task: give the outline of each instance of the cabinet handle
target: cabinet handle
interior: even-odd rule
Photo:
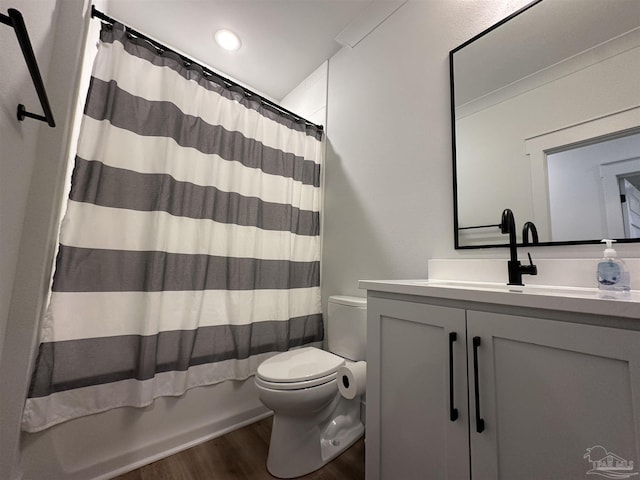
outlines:
[[[481,417],[480,412],[479,385],[478,364],[478,349],[481,344],[481,338],[477,336],[473,338],[473,350],[474,370],[475,404],[476,428],[477,433],[483,433],[485,426],[484,421]]]
[[[457,332],[449,332],[449,382],[450,404],[450,421],[456,421],[458,418],[458,410],[454,406],[454,372],[453,349],[453,344],[457,339]]]

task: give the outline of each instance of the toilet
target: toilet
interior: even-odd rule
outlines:
[[[366,344],[366,299],[346,296],[333,296],[329,298],[327,316],[327,351],[313,347],[304,347],[277,354],[258,365],[255,381],[261,402],[274,412],[273,424],[267,462],[267,471],[279,478],[292,478],[302,476],[320,468],[348,448],[364,434],[364,428],[360,413],[360,395],[349,401],[339,393],[337,373],[339,368],[351,362],[365,360]]]

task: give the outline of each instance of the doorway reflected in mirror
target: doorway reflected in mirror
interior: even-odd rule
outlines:
[[[611,238],[621,239],[640,238],[640,133],[620,137],[600,139],[596,142],[576,146],[552,153],[547,154],[547,163],[549,202],[549,229],[551,241],[568,241],[578,239]]]

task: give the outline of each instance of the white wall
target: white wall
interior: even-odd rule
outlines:
[[[31,175],[37,161],[36,152],[40,128],[50,128],[41,122],[28,119],[19,123],[16,118],[16,108],[19,102],[24,104],[29,112],[43,113],[13,29],[0,24],[0,70],[2,74],[0,85],[0,166],[2,173],[0,177],[0,273],[0,353],[1,357],[4,335],[6,327],[24,217],[26,209]],[[8,8],[17,8],[23,15],[43,80],[46,85],[54,35],[53,17],[55,6],[55,0],[32,2],[20,2],[0,0],[0,13],[7,14]]]
[[[448,61],[449,51],[527,2],[446,0],[410,0],[353,49],[344,49],[329,60],[329,72],[323,273],[323,298],[336,293],[364,295],[357,287],[358,279],[393,278],[426,278],[428,258],[456,256],[453,247],[453,225],[450,109]]]
[[[452,169],[448,58],[449,51],[527,3],[527,1],[410,0],[352,50],[344,49],[329,61],[329,80],[323,268],[323,299],[334,293],[365,295],[357,287],[358,279],[426,278],[428,259],[508,258],[505,247],[455,251],[453,236]],[[532,258],[599,258],[603,252],[599,245],[568,246],[531,248]],[[636,244],[617,245],[619,255],[627,258],[640,256],[640,246]]]
[[[280,105],[289,110],[318,125],[326,125],[327,102],[328,62],[327,60],[279,102]]]
[[[2,45],[0,58],[2,75],[0,125],[2,152],[0,239],[2,256],[2,274],[0,286],[0,344],[2,351],[0,362],[0,404],[3,412],[0,427],[0,478],[11,479],[20,474],[17,465],[20,417],[26,392],[43,298],[48,286],[53,244],[51,240],[57,214],[57,199],[69,128],[70,109],[75,89],[75,77],[68,72],[74,72],[79,56],[83,28],[81,0],[68,0],[62,3],[51,0],[25,1],[26,0],[0,1],[0,10],[5,14],[8,8],[17,8],[23,15],[40,68],[57,125],[55,129],[31,119],[18,123],[14,114],[17,103],[24,103],[29,111],[42,112],[24,61],[18,48],[13,30],[6,26],[0,26]]]

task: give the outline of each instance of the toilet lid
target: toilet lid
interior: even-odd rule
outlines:
[[[339,367],[345,364],[345,359],[329,352],[313,347],[302,348],[280,353],[266,360],[259,365],[257,369],[257,375],[263,379],[272,382],[297,382],[311,380],[326,376],[336,372]]]

